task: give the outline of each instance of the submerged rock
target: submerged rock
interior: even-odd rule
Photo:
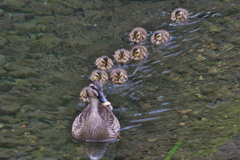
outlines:
[[[223,43],[225,44],[221,45],[219,49],[221,50],[219,51],[229,51],[235,47],[233,44],[229,43]]]
[[[15,114],[19,111],[20,111],[20,106],[18,105],[3,105],[5,106],[1,106],[0,110],[0,114],[2,115],[6,115]]]
[[[51,49],[58,45],[61,41],[59,38],[55,37],[52,35],[44,35],[40,40],[39,38],[39,42],[44,45],[48,48]]]
[[[35,14],[44,16],[45,15],[52,15],[54,13],[52,8],[46,5],[42,4],[35,3],[32,5],[32,9]]]
[[[32,33],[37,33],[41,32],[45,30],[45,26],[41,24],[36,24],[32,22],[31,23],[27,22],[23,23],[14,23],[13,26],[18,30],[17,33],[21,35]]]
[[[6,72],[7,73],[1,66],[0,69],[0,77],[5,76],[6,76]]]
[[[210,27],[210,31],[213,32],[218,32],[224,29],[225,28],[219,25],[211,25]]]
[[[9,75],[17,78],[23,78],[32,77],[37,75],[37,72],[35,70],[28,67],[22,67],[18,69],[19,70],[9,72]]]
[[[19,11],[23,8],[24,4],[25,3],[21,0],[4,0],[4,1],[0,3],[0,8],[4,8],[4,10],[13,11]]]
[[[17,78],[25,78],[33,76],[36,76],[37,74],[37,72],[33,69],[29,67],[25,67],[17,64],[15,63],[8,63],[4,65],[4,67],[8,72],[9,70],[9,75]]]
[[[1,36],[0,37],[0,46],[5,44],[7,42],[6,38],[5,38]]]

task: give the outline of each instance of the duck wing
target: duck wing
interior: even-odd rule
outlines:
[[[120,132],[120,124],[118,120],[114,114],[113,113],[110,107],[102,105],[100,106],[99,107],[99,113],[102,118],[108,127],[109,131],[111,131],[113,134],[118,135]]]

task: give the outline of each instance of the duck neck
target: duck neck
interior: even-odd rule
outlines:
[[[98,111],[98,106],[99,100],[96,98],[92,98],[90,102],[91,108],[91,114],[99,114]]]

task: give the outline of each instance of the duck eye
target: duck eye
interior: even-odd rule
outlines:
[[[102,63],[105,64],[107,62],[103,60]]]
[[[136,56],[140,54],[139,50],[138,50],[134,52],[135,57]]]
[[[180,17],[183,15],[180,13],[175,16]]]
[[[98,74],[95,74],[96,77],[100,79],[102,77]]]

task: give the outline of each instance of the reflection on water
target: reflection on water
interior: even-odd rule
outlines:
[[[101,143],[89,142],[90,143],[85,142],[83,145],[84,147],[84,149],[86,153],[91,160],[96,160],[101,159],[103,155],[104,155],[110,142]]]
[[[239,112],[238,108],[240,88],[239,83],[240,78],[239,71],[239,23],[239,11],[240,7],[237,0],[221,1],[153,1],[149,2],[141,1],[106,1],[72,1],[68,0],[50,1],[43,1],[5,0],[0,2],[0,100],[1,104],[0,115],[1,143],[0,147],[1,159],[88,159],[82,146],[72,140],[70,129],[73,120],[87,104],[79,103],[79,93],[81,89],[89,84],[89,77],[91,72],[96,69],[94,63],[96,58],[105,55],[111,57],[117,49],[124,48],[130,50],[134,45],[128,41],[128,33],[135,27],[140,26],[146,29],[149,37],[155,30],[164,29],[170,32],[170,41],[163,45],[155,46],[150,43],[150,39],[142,43],[148,48],[149,54],[146,60],[138,61],[132,61],[123,65],[115,64],[113,69],[119,67],[127,71],[129,78],[125,84],[112,84],[109,80],[104,86],[104,91],[114,107],[114,111],[122,126],[122,139],[116,143],[112,143],[105,152],[107,145],[102,147],[105,153],[102,159],[163,159],[179,139],[184,138],[180,147],[172,159],[219,159],[218,146],[222,145],[239,133]],[[178,7],[188,8],[190,17],[186,23],[173,23],[170,19],[171,12]],[[88,145],[87,153],[95,154]]]

